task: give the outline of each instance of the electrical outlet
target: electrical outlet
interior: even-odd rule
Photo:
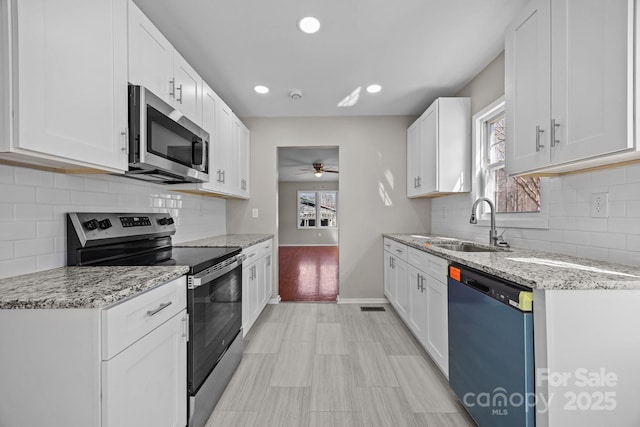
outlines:
[[[594,193],[591,197],[591,217],[608,217],[608,193]]]

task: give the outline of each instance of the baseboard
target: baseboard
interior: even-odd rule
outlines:
[[[341,304],[388,304],[389,302],[387,298],[343,298],[338,295],[336,303]]]
[[[335,247],[340,246],[337,244],[278,244],[279,247]]]
[[[276,297],[269,300],[268,303],[269,304],[280,304],[278,303],[282,300],[281,299],[280,295],[277,295]]]

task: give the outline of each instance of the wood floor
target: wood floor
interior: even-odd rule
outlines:
[[[279,295],[283,301],[336,301],[338,293],[338,246],[279,246]]]
[[[359,305],[322,303],[282,303],[275,305],[268,305],[245,339],[243,360],[207,423],[206,427],[462,427],[474,426],[438,369],[387,305],[385,312],[360,312]]]

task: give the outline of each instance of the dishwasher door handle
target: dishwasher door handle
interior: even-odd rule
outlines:
[[[491,289],[487,286],[473,279],[469,279],[464,283],[468,286],[483,293],[488,294],[490,290]]]

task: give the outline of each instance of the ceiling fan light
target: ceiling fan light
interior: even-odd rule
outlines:
[[[322,171],[316,171],[314,174],[315,176],[319,178],[322,177],[323,173]]]

